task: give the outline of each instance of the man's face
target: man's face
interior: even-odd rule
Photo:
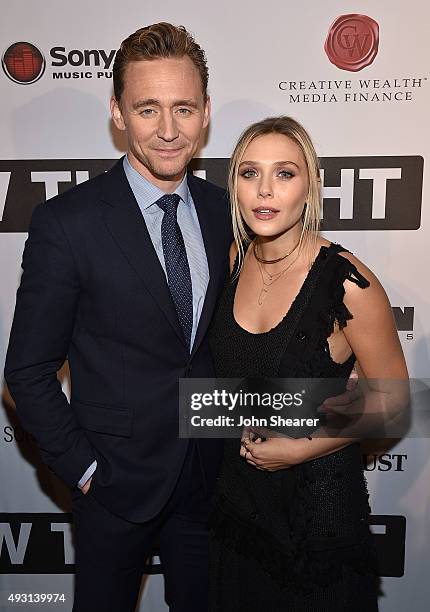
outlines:
[[[165,191],[173,189],[182,178],[187,165],[194,155],[198,147],[202,131],[208,124],[210,109],[209,100],[204,101],[200,74],[188,56],[180,58],[164,58],[131,62],[126,67],[124,75],[124,90],[119,104],[112,98],[111,105],[113,121],[118,128],[127,132],[129,162],[140,174]]]

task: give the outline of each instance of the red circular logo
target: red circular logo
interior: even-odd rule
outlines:
[[[27,42],[18,42],[11,45],[4,53],[2,59],[2,64],[5,74],[13,81],[20,84],[30,84],[36,82],[43,74],[45,70],[45,59],[39,49],[32,44]]]
[[[372,63],[377,55],[379,42],[379,27],[377,22],[371,18],[365,15],[355,14],[341,15],[334,21],[329,30],[324,47],[329,60],[340,69],[356,72],[361,70]]]

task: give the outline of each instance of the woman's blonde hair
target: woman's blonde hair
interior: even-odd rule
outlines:
[[[239,168],[246,148],[257,137],[270,134],[282,134],[293,140],[300,147],[306,163],[309,186],[305,207],[302,217],[302,230],[298,247],[299,252],[304,249],[308,250],[311,258],[315,250],[320,226],[321,196],[319,163],[317,155],[309,134],[300,123],[288,116],[281,116],[277,117],[270,117],[250,125],[241,135],[234,150],[230,161],[228,181],[228,187],[231,206],[233,232],[239,255],[238,265],[236,269],[238,275],[243,264],[244,254],[244,245],[252,241],[252,237],[242,218],[237,193],[237,187]]]

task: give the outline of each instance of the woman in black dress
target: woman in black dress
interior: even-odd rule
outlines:
[[[241,137],[232,156],[229,179],[235,241],[230,251],[231,277],[220,300],[210,333],[217,374],[221,378],[334,378],[347,380],[356,361],[361,378],[407,380],[407,371],[387,296],[374,274],[347,250],[322,238],[318,233],[321,203],[318,158],[305,128],[289,117],[270,118],[250,126]],[[242,440],[227,440],[212,519],[210,611],[228,612],[372,612],[377,610],[377,569],[368,525],[369,507],[359,443],[356,438],[320,437],[303,438],[275,437],[257,440],[246,431]],[[389,387],[383,389],[385,405],[401,409],[404,398],[391,397]],[[369,402],[382,390],[370,389]]]

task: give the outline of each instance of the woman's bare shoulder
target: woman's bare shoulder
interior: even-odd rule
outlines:
[[[349,261],[353,267],[349,276],[344,282],[345,294],[345,303],[350,310],[357,313],[361,311],[368,316],[370,312],[389,313],[390,319],[392,318],[390,303],[387,295],[381,283],[375,273],[357,257],[349,252],[340,252],[339,255]],[[369,283],[364,285],[362,282],[349,282],[356,280],[360,275]]]

